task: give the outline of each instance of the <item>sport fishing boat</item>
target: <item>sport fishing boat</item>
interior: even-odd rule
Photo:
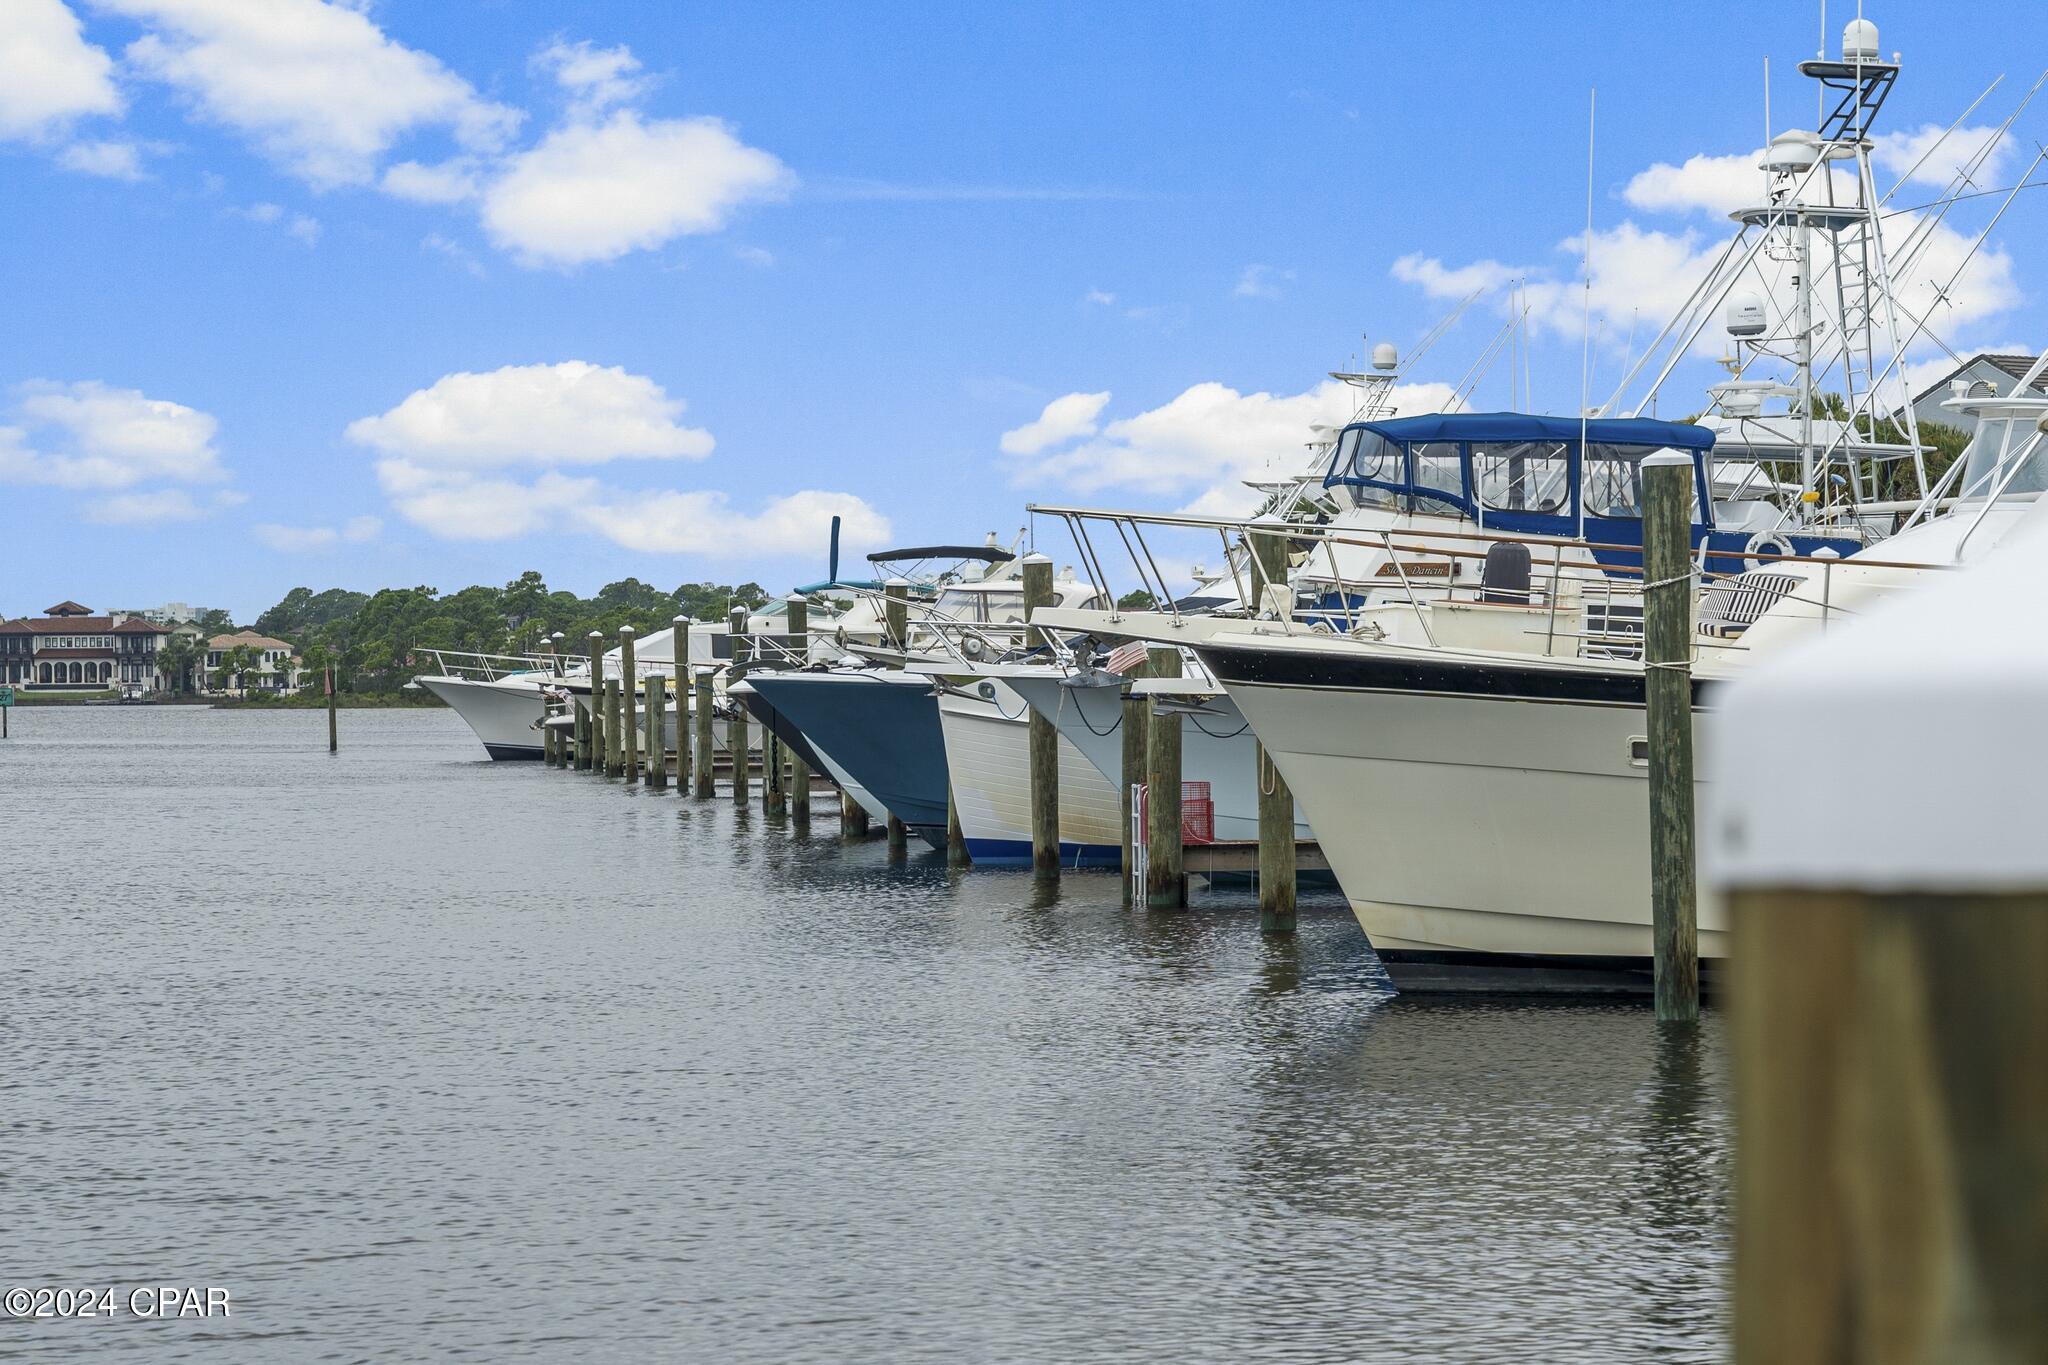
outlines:
[[[448,704],[474,732],[492,760],[539,760],[543,755],[540,725],[549,711],[548,690],[570,665],[552,655],[505,656],[421,648],[415,655],[432,660],[433,671],[412,680]]]
[[[1490,648],[1433,641],[1420,629],[1445,603],[1382,607],[1343,636],[1295,619],[1241,620],[1190,643],[1253,725],[1322,841],[1357,918],[1403,989],[1647,990],[1650,970],[1650,882],[1643,663],[1575,648]],[[2002,543],[2042,525],[2041,491],[2048,486],[2048,400],[2031,387],[2048,365],[2044,358],[2009,395],[1952,398],[1946,406],[1977,423],[1973,442],[1900,533],[1857,558],[1787,557],[1707,583],[1699,602],[1693,675],[1696,735],[1711,729],[1717,686],[1746,667],[1953,566],[1994,554]],[[1709,973],[1727,948],[1719,905],[1699,900],[1699,953]],[[1816,697],[1815,763],[1826,763],[1826,697]],[[1544,613],[1553,586],[1539,580],[1527,611]],[[1736,779],[1700,766],[1699,783]]]
[[[1014,583],[1016,554],[995,544],[993,535],[987,544],[905,547],[868,556],[874,574],[862,581],[839,580],[835,563],[829,586],[858,594],[854,609],[884,620],[891,589],[901,594],[906,616],[906,640],[832,636],[852,657],[830,666],[793,667],[794,660],[780,660],[782,667],[748,669],[747,687],[788,726],[804,736],[842,785],[851,784],[931,846],[943,850],[947,835],[949,776],[944,735],[931,679],[902,671],[906,648],[921,645],[924,617],[950,592],[972,583]]]

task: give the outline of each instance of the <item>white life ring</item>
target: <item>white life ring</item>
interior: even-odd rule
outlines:
[[[1744,566],[1747,571],[1753,572],[1767,567],[1767,561],[1758,560],[1757,555],[1777,555],[1788,556],[1797,554],[1796,547],[1784,536],[1774,530],[1755,533],[1746,544],[1744,552]]]

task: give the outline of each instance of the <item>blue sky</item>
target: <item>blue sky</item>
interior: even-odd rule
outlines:
[[[1818,6],[637,5],[438,0],[12,0],[0,10],[0,160],[8,323],[0,336],[0,615],[74,598],[102,608],[180,599],[254,614],[291,587],[501,583],[528,567],[581,592],[630,573],[657,583],[753,577],[773,587],[819,575],[832,510],[868,545],[1009,533],[1030,498],[1166,508],[1217,504],[1243,475],[1288,459],[1341,395],[1318,385],[1371,337],[1408,344],[1470,288],[1493,287],[1409,379],[1455,384],[1500,325],[1513,280],[1528,281],[1534,408],[1575,411],[1581,355],[1574,239],[1584,221],[1586,92],[1597,84],[1595,373],[1610,382],[1725,233],[1721,209],[1763,141],[1762,59],[1772,58],[1776,128],[1812,121],[1811,94],[1791,68],[1820,42]],[[1994,76],[2007,78],[1967,126],[2003,119],[2048,57],[1986,36],[2014,32],[2009,5],[1871,9],[1906,68],[1883,122],[1882,188],[1905,169],[1913,131],[1952,121]],[[2041,208],[2026,192],[1933,325],[1957,349],[2038,343]],[[1506,368],[1496,368],[1473,402],[1507,406]],[[1696,363],[1671,388],[1676,408],[1710,376]],[[2017,152],[1988,165],[1987,186],[2013,183]],[[1953,257],[1990,210],[1957,215]],[[2039,138],[2045,106],[2017,126]]]

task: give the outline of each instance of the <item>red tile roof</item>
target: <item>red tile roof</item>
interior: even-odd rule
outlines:
[[[118,634],[170,634],[169,628],[159,625],[141,617],[130,617],[112,628],[112,632]]]
[[[46,615],[54,617],[65,616],[89,616],[90,608],[68,600],[45,609]]]
[[[58,616],[30,619],[27,623],[39,634],[67,634],[107,632],[113,628],[111,616]]]
[[[69,648],[65,649],[47,649],[36,652],[36,660],[55,659],[82,658],[102,659],[110,657],[113,651],[106,649]]]
[[[34,628],[25,620],[6,620],[0,622],[0,633],[13,634],[34,634]]]

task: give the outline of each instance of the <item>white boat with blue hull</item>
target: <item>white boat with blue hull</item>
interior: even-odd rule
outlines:
[[[746,681],[763,700],[798,730],[872,799],[935,849],[946,845],[948,774],[946,744],[940,727],[938,704],[929,678],[878,668],[754,673]]]

